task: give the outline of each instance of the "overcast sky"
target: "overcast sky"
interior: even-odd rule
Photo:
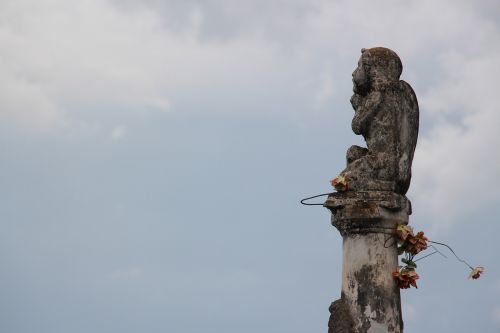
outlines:
[[[341,237],[330,224],[329,212],[323,208],[300,206],[300,198],[331,191],[329,181],[345,167],[345,151],[350,145],[364,142],[350,131],[352,82],[351,75],[363,47],[386,46],[400,54],[404,67],[402,78],[414,86],[420,105],[420,134],[414,161],[412,185],[408,194],[415,210],[410,221],[416,230],[425,230],[432,239],[448,243],[472,265],[486,266],[486,274],[475,282],[467,279],[469,271],[461,263],[435,255],[419,263],[419,290],[402,290],[405,332],[500,332],[500,272],[496,232],[500,232],[497,208],[500,204],[500,119],[498,81],[500,74],[500,1],[430,0],[333,1],[319,0],[181,0],[0,0],[0,331],[7,333],[133,333],[137,332],[284,333],[327,332],[328,304],[340,297]]]

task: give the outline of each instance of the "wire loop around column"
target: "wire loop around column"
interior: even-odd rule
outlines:
[[[326,196],[331,194],[333,193],[325,193],[323,194],[317,195],[302,199],[300,202],[301,204],[311,206],[316,206],[314,205],[322,206],[325,204],[323,203],[306,203],[305,201],[319,197]]]

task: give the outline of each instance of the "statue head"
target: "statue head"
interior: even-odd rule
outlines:
[[[371,89],[379,87],[392,82],[398,82],[402,71],[402,64],[400,59],[396,53],[389,49],[381,47],[377,47],[369,49],[361,49],[362,54],[358,62],[358,66],[353,73],[354,92],[363,95],[369,92]]]

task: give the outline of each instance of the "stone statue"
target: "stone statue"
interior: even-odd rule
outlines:
[[[363,135],[368,148],[364,148],[354,145],[347,150],[347,166],[335,180],[341,179],[345,184],[338,186],[333,179],[332,183],[338,190],[367,191],[390,191],[404,195],[409,188],[411,176],[411,166],[418,135],[419,117],[418,103],[414,92],[410,85],[399,78],[402,72],[402,64],[397,54],[388,48],[377,47],[369,49],[362,49],[358,66],[353,73],[354,94],[350,100],[355,112],[352,122],[352,129],[354,133]]]
[[[411,166],[418,136],[419,111],[416,96],[409,84],[399,79],[402,72],[402,64],[397,54],[386,48],[362,49],[358,66],[353,73],[354,94],[350,100],[355,112],[352,122],[352,131],[364,137],[367,147],[351,146],[347,152],[347,166],[331,183],[338,191],[329,195],[324,205],[332,212],[332,223],[339,231],[343,238],[343,255],[341,299],[333,302],[330,308],[329,333],[363,333],[376,332],[403,333],[403,325],[399,290],[391,274],[398,265],[397,245],[394,241],[388,245],[387,240],[398,225],[407,225],[412,205],[405,195],[410,185],[411,175]]]

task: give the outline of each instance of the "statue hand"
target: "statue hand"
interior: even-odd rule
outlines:
[[[362,101],[362,96],[358,94],[354,94],[351,98],[350,101],[353,108],[355,110],[361,105]]]

